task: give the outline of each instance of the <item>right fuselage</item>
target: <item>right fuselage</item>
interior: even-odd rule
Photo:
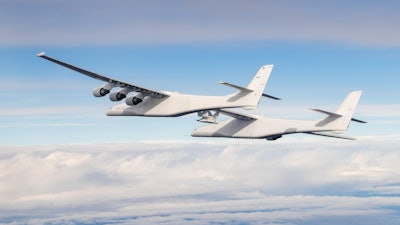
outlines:
[[[248,121],[232,118],[221,122],[217,124],[211,124],[206,126],[200,127],[193,131],[192,136],[197,137],[221,137],[244,138],[265,138],[284,135],[288,134],[306,132],[325,131],[330,130],[330,126],[319,126],[319,120],[308,121],[302,120],[294,120],[282,119],[266,117],[260,117],[256,120],[252,120]]]

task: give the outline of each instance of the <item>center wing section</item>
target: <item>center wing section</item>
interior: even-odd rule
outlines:
[[[232,117],[236,119],[247,121],[251,121],[259,119],[256,117],[251,115],[243,114],[236,112],[228,110],[223,109],[219,109],[220,113],[221,113],[228,116]]]
[[[136,85],[125,82],[112,78],[95,73],[69,64],[48,56],[43,52],[37,55],[37,56],[62,66],[80,73],[98,80],[103,81],[108,83],[113,87],[118,87],[122,88],[127,89],[130,91],[138,92],[143,94],[143,95],[160,98],[168,97],[169,95],[165,93],[149,89]]]

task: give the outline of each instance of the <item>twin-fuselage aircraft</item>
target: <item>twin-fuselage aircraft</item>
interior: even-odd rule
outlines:
[[[209,125],[196,129],[191,135],[195,137],[218,137],[241,138],[261,138],[269,140],[275,140],[285,134],[300,133],[306,133],[339,138],[352,139],[338,135],[322,133],[320,132],[342,132],[347,130],[349,121],[364,122],[351,118],[360,97],[361,91],[350,93],[343,103],[335,113],[325,111],[317,109],[314,110],[324,113],[328,116],[317,121],[308,121],[288,120],[271,118],[253,115],[244,115],[227,109],[232,108],[255,109],[258,105],[261,97],[265,97],[277,100],[280,99],[264,93],[263,93],[274,65],[265,65],[260,68],[248,85],[244,87],[225,82],[219,83],[238,90],[231,94],[223,96],[190,95],[167,91],[158,91],[139,86],[86,70],[48,56],[43,52],[38,54],[39,57],[98,80],[105,82],[105,84],[92,90],[95,97],[102,97],[109,95],[110,101],[120,101],[125,99],[125,102],[112,107],[107,113],[108,116],[134,116],[157,117],[175,117],[197,112],[200,117],[198,121],[209,123]],[[228,115],[233,118],[218,123],[217,119],[220,114]]]

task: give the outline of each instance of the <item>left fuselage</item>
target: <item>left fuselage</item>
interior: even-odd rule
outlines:
[[[107,115],[112,116],[141,116],[164,117],[172,117],[179,116],[203,110],[238,107],[256,107],[255,103],[249,100],[249,98],[252,93],[245,93],[239,92],[234,94],[223,96],[209,96],[191,95],[175,93],[168,93],[170,97],[160,98],[146,96],[140,104],[134,106],[130,106],[124,103],[114,106],[108,111]]]

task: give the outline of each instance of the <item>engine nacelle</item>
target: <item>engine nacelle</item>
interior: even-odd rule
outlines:
[[[142,102],[144,98],[144,95],[141,93],[138,94],[134,96],[131,96],[127,98],[126,99],[125,101],[127,105],[133,106],[138,104]]]
[[[109,95],[109,99],[112,101],[119,101],[125,98],[126,96],[126,94],[118,92],[114,92]]]
[[[95,88],[93,91],[93,95],[96,97],[102,97],[108,94],[109,92],[110,94],[110,90],[102,87],[98,87],[100,88]]]

